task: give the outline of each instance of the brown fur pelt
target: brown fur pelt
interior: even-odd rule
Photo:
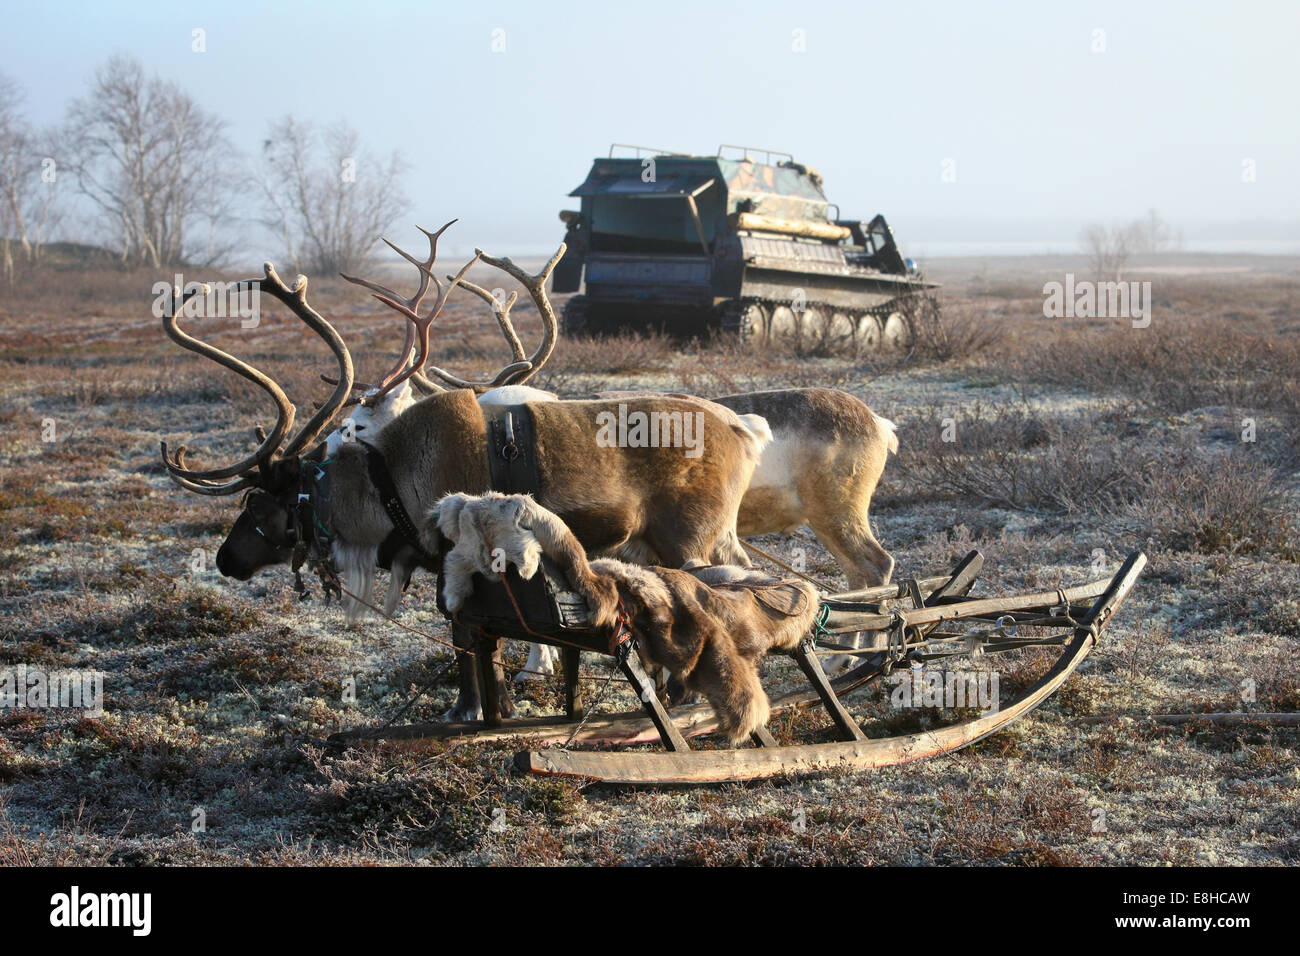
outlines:
[[[450,495],[432,513],[424,535],[439,533],[456,542],[444,567],[444,592],[450,609],[471,591],[473,573],[495,573],[503,560],[518,567],[525,578],[533,576],[543,553],[562,567],[573,589],[585,596],[597,627],[615,627],[621,607],[629,616],[644,661],[670,669],[689,689],[704,695],[718,715],[722,732],[736,745],[767,722],[771,706],[757,674],[760,659],[771,650],[792,650],[811,628],[819,609],[818,593],[808,582],[776,579],[748,569],[729,566],[704,566],[683,570],[639,566],[612,559],[589,561],[577,540],[559,518],[528,497],[493,494],[482,496]]]
[[[672,671],[685,686],[707,698],[719,717],[720,729],[735,746],[768,722],[770,703],[759,679],[759,660],[772,650],[792,651],[810,630],[820,608],[816,589],[808,582],[776,579],[752,570],[729,566],[708,566],[687,571],[631,565],[611,559],[599,559],[590,564],[596,575],[613,579],[630,614],[643,657]]]

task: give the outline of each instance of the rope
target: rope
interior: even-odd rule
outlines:
[[[830,607],[823,603],[820,607],[817,617],[813,623],[812,628],[814,638],[821,636],[831,637],[835,636],[833,632],[827,630],[826,625],[829,619],[830,611]]]
[[[473,649],[461,648],[452,642],[420,629],[406,624],[390,616],[380,608],[366,601],[340,585],[341,591],[394,625],[408,632],[425,638],[459,653],[463,653],[476,658],[477,654]],[[555,679],[555,675],[532,670],[527,668],[511,668],[503,664],[502,666],[513,674],[526,673],[546,678]],[[593,676],[581,677],[581,679],[595,680],[600,678]],[[591,650],[576,644],[571,644],[583,650]],[[547,638],[548,643],[559,639]]]
[[[592,715],[603,698],[617,669],[625,658],[630,649],[630,645],[624,645],[620,650],[615,660],[609,665],[604,681],[590,705],[584,705],[582,718],[569,736],[561,746],[560,750],[566,750],[581,731]]]
[[[740,544],[746,549],[791,573],[815,585],[824,593],[833,593],[833,589],[805,573],[798,570],[771,554],[741,539]]]

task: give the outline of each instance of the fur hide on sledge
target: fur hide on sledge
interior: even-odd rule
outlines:
[[[616,624],[620,599],[630,616],[644,662],[668,668],[689,688],[705,696],[717,713],[723,733],[737,745],[769,720],[769,700],[759,681],[758,662],[768,651],[793,649],[811,629],[819,608],[817,591],[807,582],[777,579],[749,569],[727,566],[702,566],[681,570],[633,565],[613,559],[587,560],[584,550],[563,522],[528,496],[492,493],[479,497],[455,494],[443,498],[432,512],[424,530],[424,545],[436,553],[442,535],[455,543],[444,563],[444,597],[449,610],[458,610],[473,590],[472,574],[497,575],[507,563],[517,567],[522,578],[529,579],[537,572],[543,553],[563,568],[572,589],[584,597],[598,627],[612,627]]]

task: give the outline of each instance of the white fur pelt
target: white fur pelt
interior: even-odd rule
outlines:
[[[611,589],[598,587],[588,569],[583,549],[560,518],[537,503],[531,496],[490,492],[479,497],[456,492],[443,497],[431,511],[422,536],[422,544],[433,554],[441,547],[440,535],[455,543],[443,560],[443,595],[448,611],[459,611],[473,591],[473,574],[495,577],[512,565],[526,581],[535,576],[544,554],[558,559],[569,572],[570,584],[586,598],[594,613],[609,613]]]
[[[495,492],[479,497],[454,492],[441,499],[430,514],[440,534],[456,544],[444,557],[444,600],[449,611],[458,611],[473,591],[473,574],[494,577],[509,564],[515,566],[524,580],[532,579],[540,562],[542,549],[535,535],[524,533],[521,523],[526,499],[521,496],[506,496]],[[436,545],[436,541],[424,541],[425,546]]]

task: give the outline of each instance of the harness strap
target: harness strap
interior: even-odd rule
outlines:
[[[530,494],[537,496],[541,490],[535,450],[535,430],[531,414],[526,405],[496,406],[481,406],[486,428],[490,477],[493,490],[506,494]]]
[[[420,541],[419,532],[406,509],[382,454],[373,445],[357,439],[366,451],[366,460],[369,477],[380,496],[381,502],[397,532],[411,548],[415,550],[422,561],[435,566],[438,560],[426,551]]]
[[[615,655],[623,645],[636,636],[632,624],[632,619],[621,594],[618,599],[618,615],[615,626],[611,632],[609,647],[610,654]]]

